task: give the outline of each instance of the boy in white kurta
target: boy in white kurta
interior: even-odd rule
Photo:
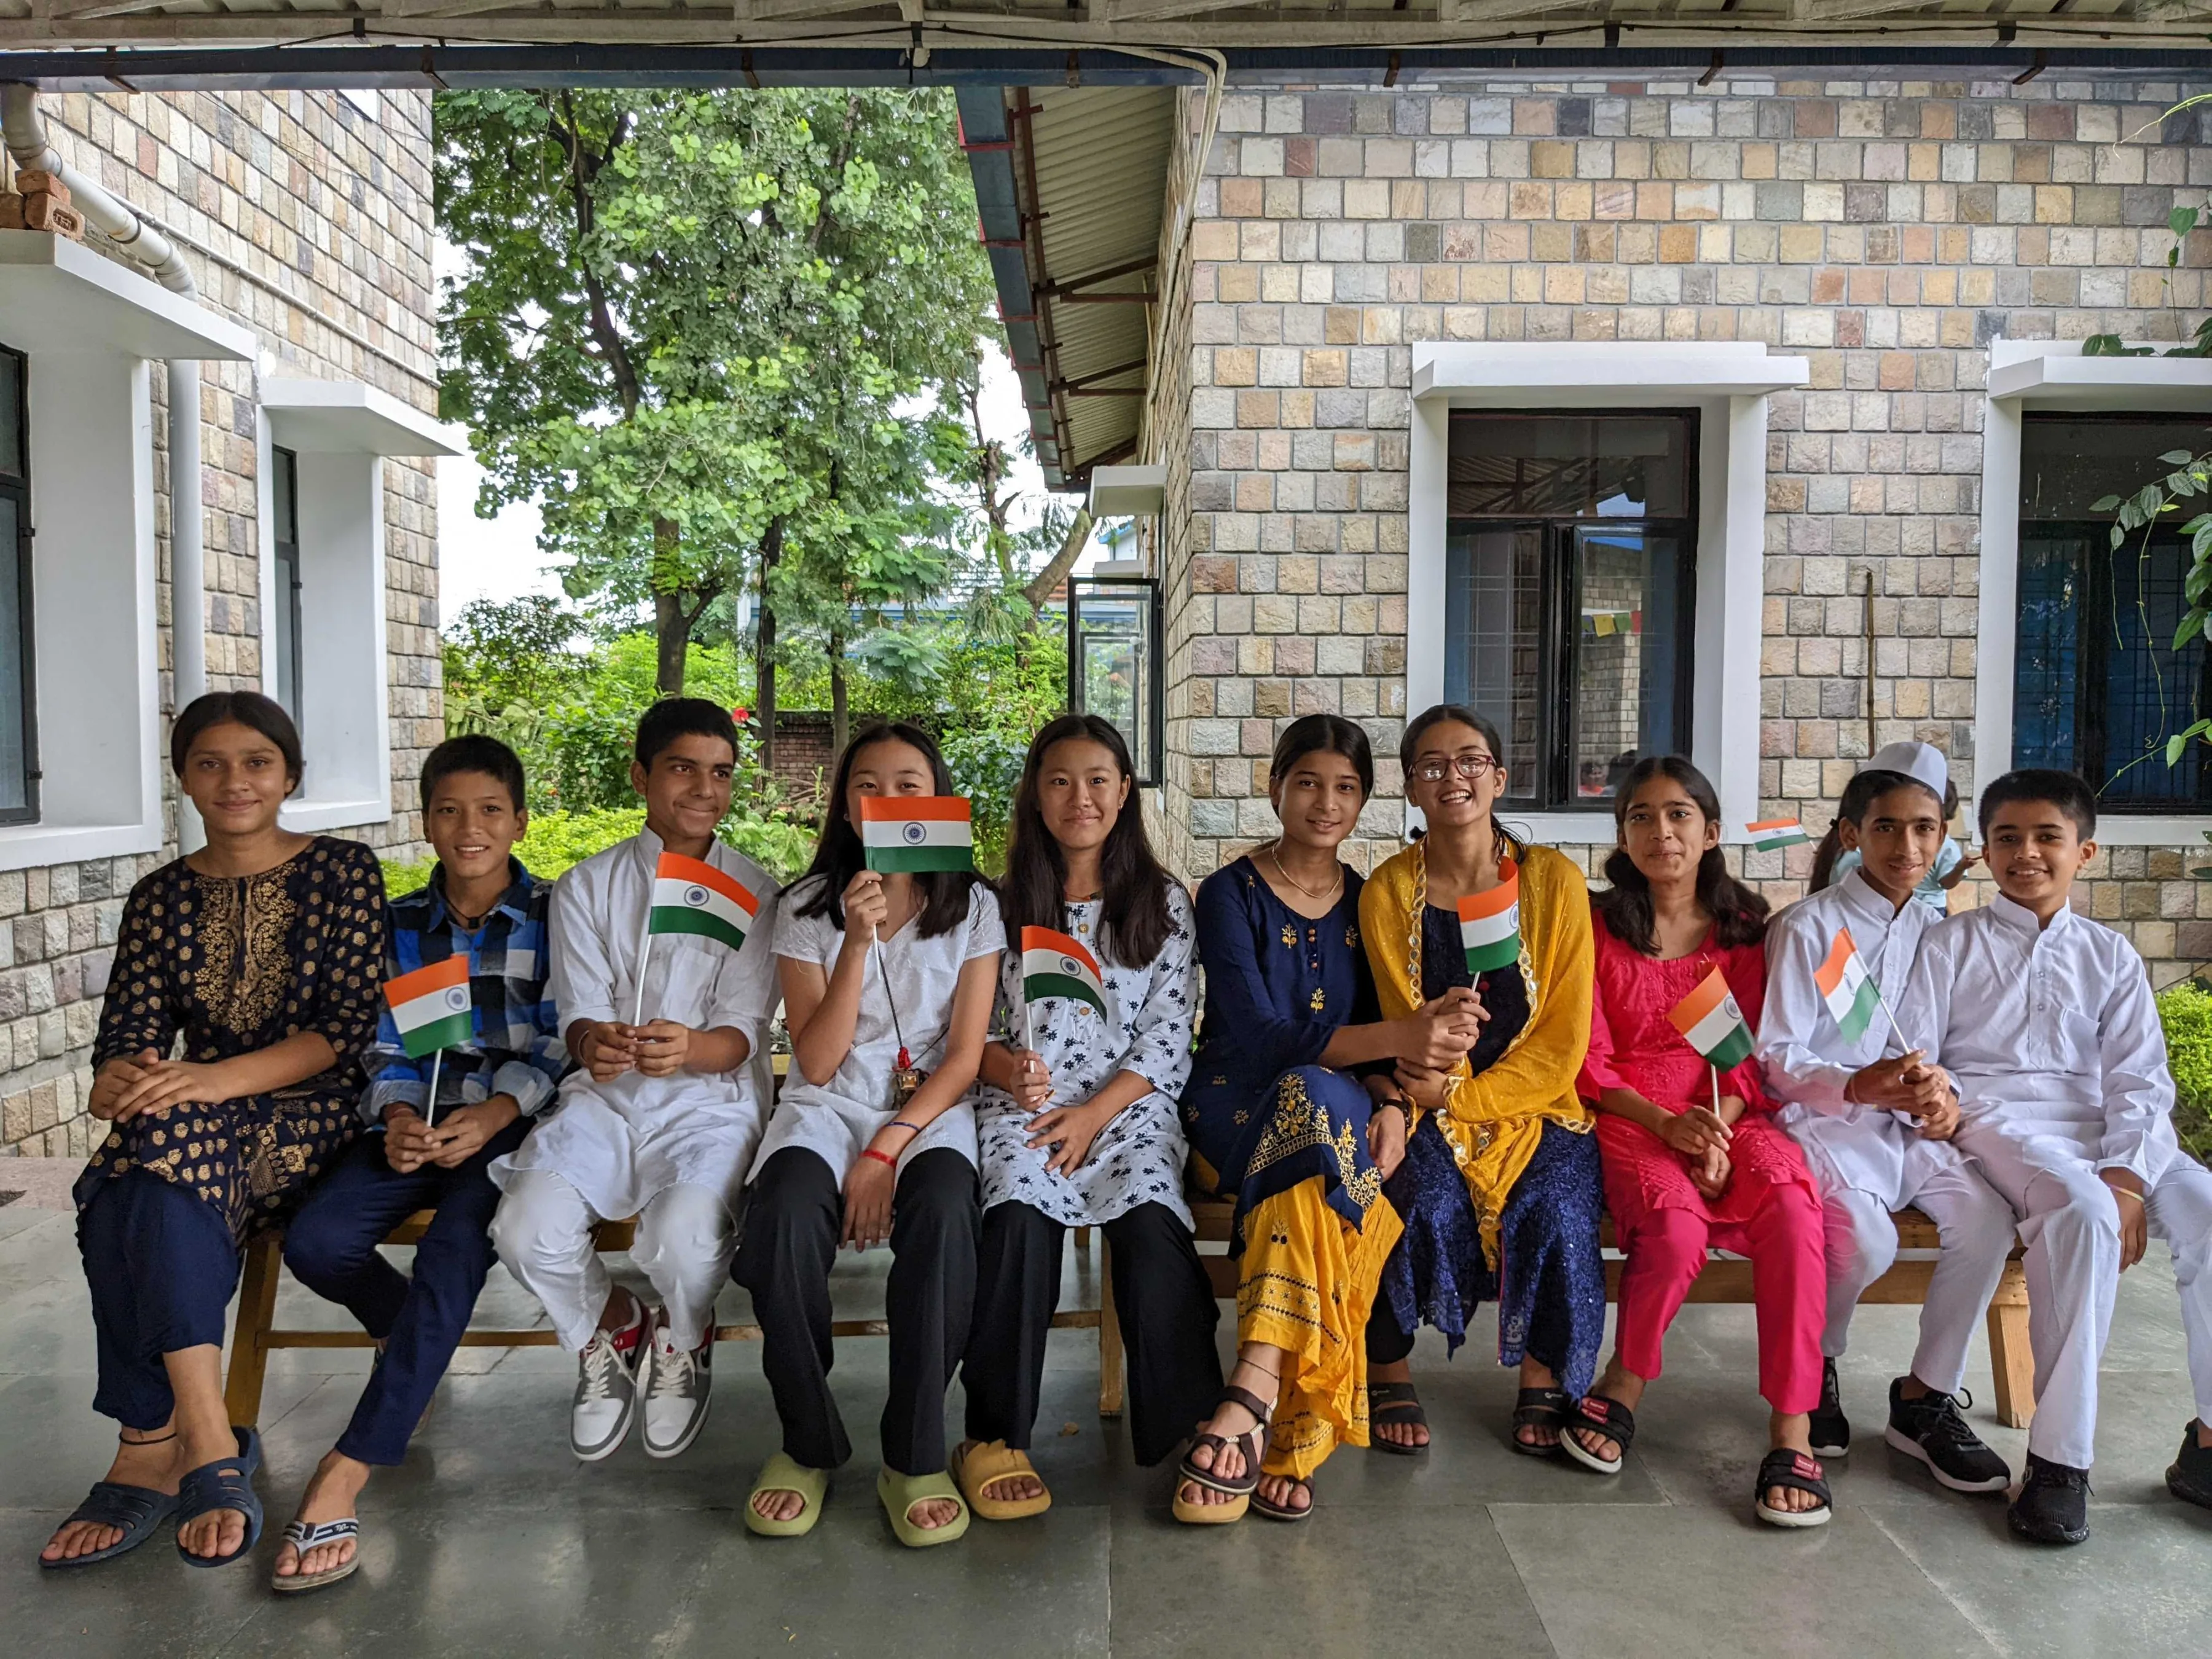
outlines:
[[[1844,1455],[1850,1431],[1841,1406],[1836,1362],[1846,1350],[1851,1315],[1863,1291],[1893,1266],[1899,1244],[1892,1213],[1914,1205],[1936,1224],[1942,1246],[1920,1317],[1920,1340],[1909,1375],[1892,1381],[1886,1441],[1927,1465],[1938,1482],[1960,1492],[2002,1492],[2011,1481],[2008,1468],[1967,1425],[1956,1404],[1970,1344],[1999,1282],[2015,1235],[2012,1211],[1950,1141],[1957,1109],[1941,1073],[1899,1052],[1888,1018],[1877,1015],[1855,1039],[1845,1037],[1814,978],[1844,931],[1888,1008],[1900,1006],[1920,941],[1940,918],[1913,896],[1943,838],[1947,762],[1928,744],[1899,743],[1878,751],[1844,790],[1837,823],[1856,861],[1839,882],[1786,910],[1769,929],[1767,994],[1759,1049],[1764,1074],[1783,1106],[1779,1119],[1803,1151],[1822,1194],[1829,1279],[1821,1408],[1813,1414],[1814,1449],[1822,1457]]]
[[[625,1437],[641,1400],[647,1452],[665,1458],[685,1449],[703,1424],[709,1396],[713,1308],[734,1249],[735,1212],[769,1097],[765,1036],[776,999],[772,941],[775,884],[757,864],[714,838],[730,802],[737,734],[726,712],[702,699],[671,699],[654,705],[641,721],[632,779],[648,805],[643,831],[572,868],[557,884],[550,913],[550,990],[578,1069],[562,1085],[557,1106],[517,1152],[491,1166],[504,1194],[492,1230],[501,1260],[545,1307],[562,1345],[579,1352],[580,1378],[572,1409],[571,1449],[590,1462],[611,1455]],[[696,859],[736,884],[757,907],[738,949],[704,933],[647,931],[663,854]],[[637,1217],[632,1256],[661,1301],[649,1310],[611,1280],[592,1243],[594,1223]]]
[[[1949,918],[1924,940],[1901,1014],[1907,1036],[1955,1079],[1963,1115],[1957,1140],[2019,1214],[2027,1260],[2037,1401],[2026,1477],[2008,1516],[2014,1533],[2037,1541],[2076,1544],[2087,1537],[2087,1497],[2098,1404],[2098,1373],[2120,1273],[2142,1258],[2148,1234],[2169,1244],[2179,1294],[2197,1412],[2167,1480],[2178,1497],[2212,1504],[2212,1454],[2205,1428],[2212,1405],[2212,1174],[2179,1149],[2170,1116],[2175,1096],[2157,1012],[2142,961],[2124,937],[2074,912],[2068,905],[2075,873],[2094,853],[2094,796],[2071,774],[2029,769],[2004,775],[1985,792],[1978,812],[1990,866],[2001,893],[1987,908]]]

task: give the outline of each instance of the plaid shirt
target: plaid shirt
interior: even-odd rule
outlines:
[[[444,901],[441,870],[421,890],[387,902],[386,980],[461,953],[469,957],[475,1033],[470,1041],[447,1049],[438,1073],[441,1109],[504,1093],[513,1097],[527,1116],[550,1102],[569,1063],[553,1001],[547,990],[547,916],[553,889],[511,858],[512,883],[473,937],[461,928]],[[394,1103],[423,1110],[434,1057],[408,1058],[389,1005],[382,1010],[376,1042],[362,1058],[371,1080],[362,1101],[362,1116],[374,1126]]]

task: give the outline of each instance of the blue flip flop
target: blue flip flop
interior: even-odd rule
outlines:
[[[178,1508],[179,1496],[134,1486],[103,1481],[94,1484],[87,1498],[63,1524],[86,1522],[121,1528],[124,1535],[112,1545],[84,1555],[57,1559],[40,1559],[41,1569],[58,1570],[88,1566],[117,1558],[142,1544]]]
[[[249,1553],[258,1540],[264,1524],[263,1506],[251,1483],[262,1462],[261,1441],[255,1429],[237,1427],[238,1455],[187,1470],[180,1482],[177,1513],[179,1533],[185,1524],[219,1510],[234,1510],[246,1516],[246,1535],[240,1548],[226,1556],[202,1557],[185,1549],[179,1539],[178,1552],[185,1561],[196,1567],[212,1568],[225,1565]]]

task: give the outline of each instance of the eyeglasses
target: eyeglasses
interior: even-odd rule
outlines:
[[[1443,781],[1449,772],[1455,771],[1461,778],[1471,781],[1478,780],[1494,769],[1503,769],[1495,757],[1486,754],[1462,754],[1447,761],[1432,759],[1417,764],[1413,769],[1413,775],[1426,782],[1434,783]]]

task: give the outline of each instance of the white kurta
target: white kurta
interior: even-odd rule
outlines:
[[[997,901],[988,884],[979,880],[971,887],[967,917],[944,935],[921,939],[915,919],[871,948],[851,1050],[829,1083],[808,1082],[793,1065],[748,1177],[755,1179],[773,1153],[791,1146],[806,1147],[821,1156],[841,1182],[872,1138],[894,1117],[894,1073],[902,1036],[914,1065],[927,1074],[942,1062],[960,970],[972,959],[998,955],[1006,944]],[[832,972],[843,943],[843,933],[827,915],[803,917],[797,911],[823,878],[811,877],[795,884],[780,907],[775,954]],[[900,1169],[921,1152],[946,1146],[976,1162],[975,1122],[972,1104],[964,1098],[933,1120],[900,1154]]]
[[[1047,1109],[1086,1102],[1120,1072],[1133,1073],[1152,1084],[1152,1091],[1124,1108],[1102,1131],[1072,1176],[1047,1170],[1048,1148],[1028,1146],[1030,1119],[1007,1094],[981,1084],[975,1093],[985,1208],[1010,1200],[1024,1202],[1064,1225],[1100,1225],[1144,1203],[1164,1204],[1188,1226],[1191,1218],[1181,1190],[1187,1150],[1177,1104],[1191,1066],[1196,991],[1194,923],[1190,902],[1179,884],[1168,886],[1171,933],[1153,961],[1133,969],[1115,964],[1098,945],[1099,900],[1063,905],[1061,928],[1086,945],[1100,964],[1109,1014],[1103,1020],[1087,1003],[1059,997],[1028,1005],[1028,1044],[1043,1057],[1054,1085]],[[994,1029],[1018,1048],[1024,1038],[1021,956],[1011,949],[1001,966]]]
[[[672,1183],[708,1187],[734,1211],[771,1093],[767,1029],[779,995],[772,957],[777,886],[754,861],[717,841],[707,860],[757,896],[760,909],[740,951],[692,934],[646,933],[655,867],[664,843],[648,830],[575,866],[556,884],[551,907],[549,986],[562,1030],[578,1019],[629,1022],[637,1010],[640,963],[643,963],[643,1018],[670,1020],[696,1030],[735,1026],[752,1044],[749,1061],[734,1073],[650,1078],[633,1071],[601,1084],[580,1067],[562,1084],[556,1109],[541,1118],[520,1148],[490,1165],[490,1176],[504,1188],[514,1171],[543,1170],[568,1181],[602,1218],[629,1218]]]

